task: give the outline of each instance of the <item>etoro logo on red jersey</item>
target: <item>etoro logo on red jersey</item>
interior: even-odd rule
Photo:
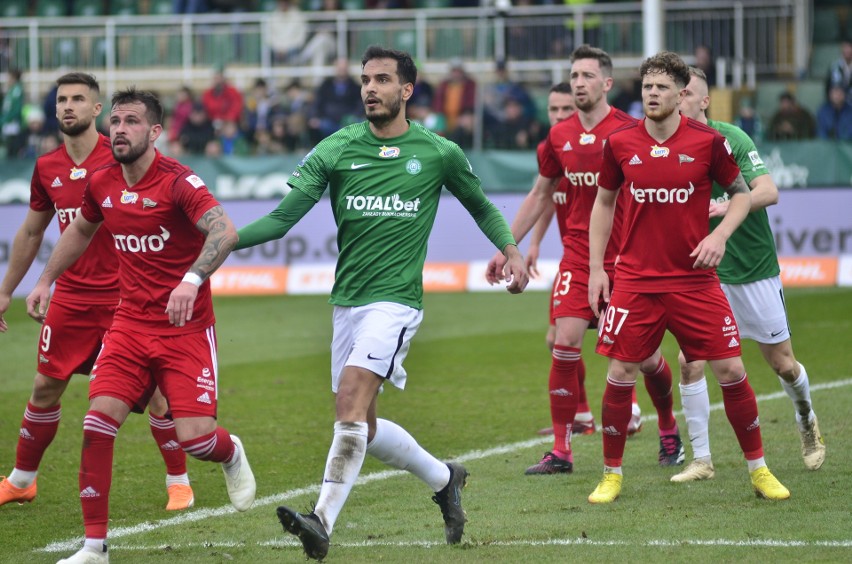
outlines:
[[[165,228],[160,226],[161,234],[139,236],[135,235],[129,235],[113,234],[116,248],[121,251],[135,253],[158,252],[163,250],[165,246],[165,242],[170,238],[170,232]]]
[[[635,188],[631,181],[630,192],[637,203],[642,203],[681,204],[686,203],[694,192],[694,185],[690,182],[688,188]]]
[[[582,188],[582,187],[597,188],[599,176],[599,172],[592,172],[588,171],[584,172],[571,172],[566,168],[564,172],[565,176],[572,185],[572,186]]]

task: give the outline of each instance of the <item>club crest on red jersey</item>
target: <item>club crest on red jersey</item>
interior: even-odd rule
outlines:
[[[591,133],[581,133],[579,141],[580,145],[589,145],[594,143],[596,139],[595,135]]]
[[[122,194],[120,199],[120,203],[125,204],[135,204],[138,199],[138,193],[130,192],[126,190],[122,190]]]
[[[72,180],[77,180],[84,179],[87,173],[87,169],[83,168],[72,167],[70,171],[69,178]]]
[[[655,158],[668,157],[670,150],[666,147],[662,147],[654,144],[651,148],[650,155]]]

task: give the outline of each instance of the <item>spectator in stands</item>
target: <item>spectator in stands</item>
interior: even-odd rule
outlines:
[[[522,101],[513,96],[509,96],[504,102],[504,110],[502,120],[485,129],[486,147],[497,149],[526,150],[534,149],[541,139],[542,127],[540,123],[527,115]]]
[[[336,61],[334,75],[323,80],[316,92],[311,117],[308,123],[312,144],[315,144],[343,126],[363,118],[363,103],[361,99],[360,86],[350,75],[348,62],[345,58],[341,58]]]
[[[264,18],[267,28],[267,35],[272,56],[272,62],[277,65],[289,63],[300,62],[300,55],[308,37],[308,23],[297,2],[293,0],[278,0],[269,15]]]
[[[210,9],[206,0],[173,0],[173,12],[176,14],[192,14],[205,13]]]
[[[613,98],[611,105],[627,113],[637,119],[641,119],[645,116],[642,106],[640,87],[642,82],[634,77],[627,77],[621,81],[617,95]]]
[[[183,86],[177,93],[175,103],[172,109],[171,116],[171,124],[167,131],[167,138],[169,142],[174,141],[179,139],[183,127],[188,121],[193,108],[196,103],[194,94],[188,86]]]
[[[783,92],[779,97],[779,107],[771,119],[767,134],[767,139],[773,141],[801,140],[814,138],[816,131],[816,126],[814,116],[797,102],[794,95],[789,92]]]
[[[847,98],[852,99],[852,39],[844,39],[841,43],[841,55],[831,66],[829,72],[826,85],[827,91],[833,86],[840,86],[847,92]]]
[[[508,113],[516,110],[515,105],[520,104],[523,116],[530,121],[535,120],[537,113],[535,102],[521,83],[514,81],[510,78],[505,59],[496,61],[495,70],[495,79],[483,89],[484,118],[486,130],[507,120]],[[514,103],[510,111],[509,104],[511,99]]]
[[[755,142],[763,139],[763,125],[762,121],[754,108],[751,98],[745,97],[740,100],[738,109],[738,113],[734,120],[734,124],[745,132]]]
[[[238,121],[242,118],[243,102],[243,97],[239,90],[230,84],[226,79],[224,73],[224,67],[215,68],[211,87],[202,93],[202,102],[207,114],[215,129],[219,128],[224,121]]]
[[[243,128],[246,139],[254,144],[257,131],[269,129],[272,117],[279,111],[278,105],[279,101],[277,93],[274,88],[271,88],[263,78],[257,78],[251,90],[245,97],[245,106],[243,120]]]
[[[58,135],[59,129],[59,121],[56,115],[56,97],[58,89],[58,85],[54,84],[52,87],[43,98],[42,107],[44,118],[42,134],[47,135]]]
[[[26,143],[21,155],[22,157],[34,159],[41,155],[41,151],[43,143],[44,133],[43,135],[44,117],[43,111],[39,106],[29,105],[24,108],[24,119],[26,126]]]
[[[21,81],[22,73],[17,69],[12,69],[7,74],[7,84],[0,108],[0,128],[6,156],[10,158],[20,157],[25,148],[27,140],[27,134],[23,112],[25,100],[23,86]]]
[[[461,59],[454,58],[450,62],[450,69],[448,77],[440,83],[435,92],[432,107],[435,112],[445,116],[447,136],[464,148],[472,146],[466,143],[468,135],[473,133],[474,110],[477,84],[465,71]]]
[[[707,78],[708,87],[712,88],[717,85],[716,67],[715,62],[710,49],[707,45],[700,44],[695,47],[694,53],[695,61],[694,66],[702,70]]]
[[[251,153],[249,144],[240,130],[238,122],[229,120],[223,122],[217,134],[217,138],[221,147],[221,154],[226,155],[245,156]]]
[[[415,62],[418,69],[418,73],[411,97],[409,99],[406,108],[408,109],[411,104],[425,104],[431,106],[434,95],[434,88],[421,70],[424,67],[419,62]]]
[[[419,97],[412,103],[410,98],[406,106],[407,118],[422,124],[428,129],[442,136],[446,134],[446,122],[443,115],[433,111],[429,102],[425,97]]]
[[[309,144],[307,121],[309,112],[313,102],[311,92],[302,86],[299,80],[295,78],[286,88],[282,97],[281,102],[272,123],[275,130],[276,122],[283,122],[278,128],[280,134],[273,133],[273,139],[282,143],[288,152],[303,152],[302,148],[306,151]]]
[[[852,140],[852,105],[847,98],[847,92],[840,84],[831,86],[829,93],[829,99],[820,106],[817,115],[817,136],[822,139],[834,139],[848,141]]]
[[[181,129],[179,139],[184,153],[190,155],[204,155],[209,142],[215,139],[216,133],[214,127],[201,103],[196,103],[193,107],[188,120]]]

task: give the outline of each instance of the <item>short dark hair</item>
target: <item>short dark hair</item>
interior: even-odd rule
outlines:
[[[130,86],[125,89],[117,91],[112,95],[111,105],[113,108],[117,105],[126,104],[137,102],[142,103],[146,109],[146,117],[150,124],[162,124],[164,114],[164,110],[162,105],[158,98],[151,91],[137,90],[135,86]]]
[[[388,49],[378,45],[372,45],[367,48],[363,56],[361,62],[362,70],[369,60],[378,59],[393,59],[397,61],[397,73],[402,84],[408,83],[415,84],[417,76],[417,68],[410,54],[406,52],[392,49]]]
[[[572,63],[582,59],[593,59],[597,60],[604,76],[612,76],[613,64],[611,58],[607,52],[602,49],[585,44],[576,48],[572,53],[570,59]]]
[[[681,88],[686,87],[690,80],[690,74],[689,67],[678,54],[670,51],[663,51],[646,59],[640,66],[640,77],[644,78],[647,74],[654,73],[660,73],[668,75],[674,80],[675,84]]]
[[[93,75],[82,72],[70,72],[59,77],[56,81],[57,86],[72,84],[79,84],[87,86],[92,91],[99,95],[100,92],[99,83]]]
[[[572,94],[572,90],[569,82],[561,82],[552,86],[549,91],[551,93]]]

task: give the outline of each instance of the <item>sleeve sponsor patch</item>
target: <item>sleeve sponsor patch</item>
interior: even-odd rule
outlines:
[[[758,167],[764,164],[760,156],[759,155],[758,151],[749,151],[748,156],[753,166]]]
[[[187,182],[188,182],[196,189],[206,186],[205,185],[204,181],[197,175],[194,174],[186,177]]]
[[[724,140],[724,145],[726,149],[728,154],[732,154],[733,152],[731,147],[727,139]]]

